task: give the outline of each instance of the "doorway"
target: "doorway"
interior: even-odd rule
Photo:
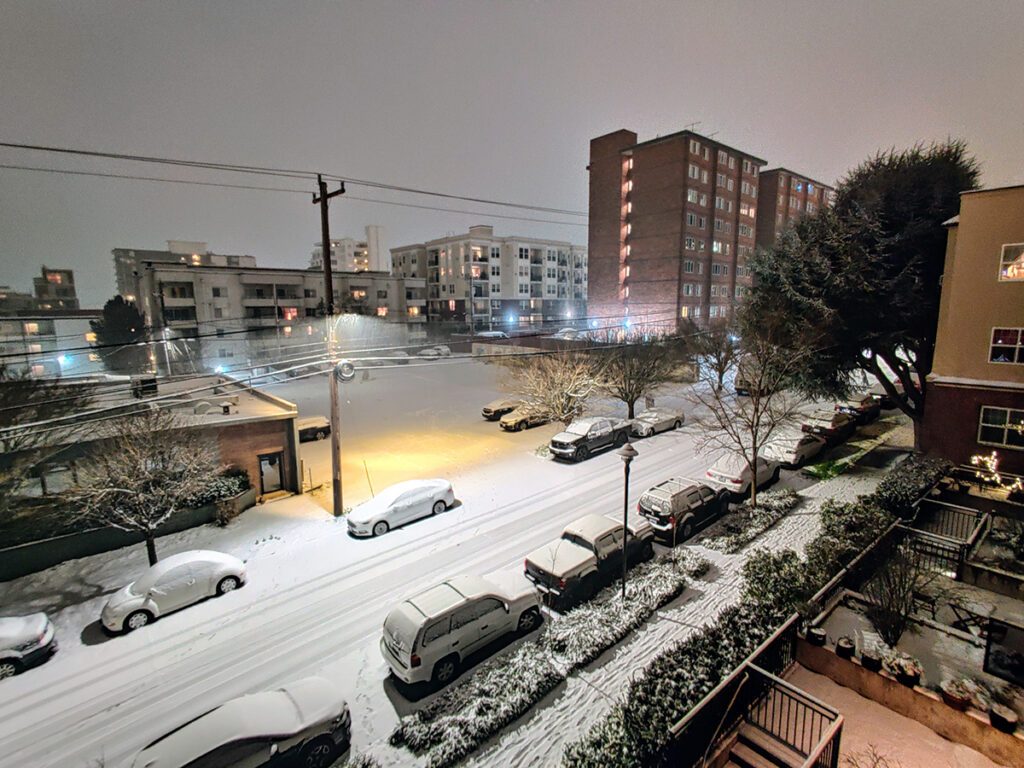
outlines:
[[[275,453],[258,455],[259,460],[261,495],[265,495],[282,490],[282,478],[281,473],[283,452],[277,452]]]

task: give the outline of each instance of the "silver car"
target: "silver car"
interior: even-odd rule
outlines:
[[[352,509],[347,516],[348,532],[355,537],[380,536],[395,528],[420,518],[438,514],[453,505],[455,501],[451,482],[441,479],[421,479],[401,482],[384,489],[372,499]]]
[[[321,677],[310,677],[286,685],[277,690],[246,695],[233,699],[171,731],[147,746],[124,764],[122,768],[175,768],[179,766],[235,766],[239,768],[253,768],[266,765],[287,765],[305,768],[328,768],[351,741],[351,715],[345,700],[339,696],[333,684]]]
[[[102,609],[101,622],[105,629],[112,632],[127,632],[140,628],[166,614],[213,596],[219,596],[235,590],[244,584],[246,579],[246,568],[244,563],[234,556],[209,550],[196,550],[181,553],[168,557],[151,567],[140,577],[114,594]]]
[[[685,422],[685,415],[681,410],[668,408],[650,408],[637,415],[632,424],[632,431],[634,435],[641,437],[648,437],[658,432],[674,429],[679,429]]]
[[[55,636],[54,626],[45,613],[36,613],[27,616],[15,617],[0,617],[0,679],[10,677],[47,660],[57,651],[58,646]]]

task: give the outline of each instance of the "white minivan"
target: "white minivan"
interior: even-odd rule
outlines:
[[[511,632],[529,633],[542,623],[539,598],[532,584],[521,574],[510,572],[490,579],[467,575],[457,576],[405,600],[390,611],[385,620],[380,645],[383,657],[396,677],[408,684],[430,681],[440,688],[457,676],[461,665],[468,655]]]

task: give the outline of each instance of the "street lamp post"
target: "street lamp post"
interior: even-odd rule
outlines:
[[[623,570],[622,579],[622,599],[625,604],[626,594],[627,568],[627,548],[629,532],[628,521],[629,479],[631,462],[639,453],[633,448],[631,440],[627,437],[627,441],[617,452],[624,462],[624,473],[623,530],[622,563]]]
[[[342,493],[341,467],[340,452],[341,445],[340,436],[340,420],[338,396],[338,381],[346,382],[352,380],[355,375],[355,366],[350,360],[341,360],[332,366],[330,374],[331,436],[332,471],[333,511],[335,517],[341,516],[344,511]]]

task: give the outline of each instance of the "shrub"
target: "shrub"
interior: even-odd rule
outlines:
[[[800,502],[800,496],[792,488],[779,491],[770,491],[758,495],[758,505],[752,506],[746,500],[721,520],[721,526],[728,532],[723,536],[711,537],[703,542],[706,547],[729,554],[735,553],[776,524]]]
[[[213,478],[204,492],[188,500],[187,506],[193,508],[208,505],[223,499],[234,497],[249,489],[251,485],[247,471],[236,467],[229,467],[227,470]]]
[[[776,607],[784,612],[792,612],[800,605],[808,600],[815,590],[815,585],[810,581],[807,567],[796,552],[788,548],[777,553],[761,549],[754,552],[743,565],[744,588],[743,596],[752,602]]]
[[[907,516],[912,506],[922,494],[952,468],[952,463],[946,459],[927,456],[923,454],[913,454],[907,458],[885,476],[871,496],[874,502],[891,514],[898,516]]]

